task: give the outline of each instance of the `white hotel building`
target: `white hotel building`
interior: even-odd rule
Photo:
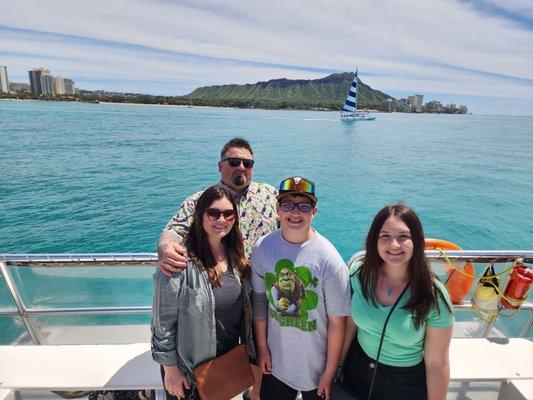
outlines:
[[[5,66],[0,66],[0,93],[9,93],[9,81],[7,71],[7,67]]]

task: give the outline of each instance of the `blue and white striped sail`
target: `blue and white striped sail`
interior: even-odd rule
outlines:
[[[345,102],[343,108],[342,106],[341,112],[344,112],[355,113],[357,109],[357,84],[358,82],[357,71],[356,69],[355,75],[350,88]]]
[[[340,112],[340,120],[349,122],[353,121],[370,121],[375,120],[375,116],[369,114],[367,111],[359,112],[357,110],[358,85],[359,81],[356,68],[355,76],[351,85],[345,102]]]

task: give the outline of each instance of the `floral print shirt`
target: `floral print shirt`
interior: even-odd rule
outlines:
[[[276,211],[276,199],[277,191],[270,184],[251,182],[247,190],[240,194],[236,194],[237,207],[239,216],[239,226],[243,236],[245,254],[249,259],[253,246],[258,239],[279,227],[279,223]],[[191,224],[197,201],[203,190],[192,195],[184,201],[174,217],[168,222],[164,230],[172,230],[176,233],[183,239],[187,233]]]

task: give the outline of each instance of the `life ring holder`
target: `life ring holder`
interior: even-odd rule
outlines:
[[[466,297],[472,288],[474,280],[474,267],[473,263],[469,262],[464,267],[459,269],[465,273],[460,273],[457,267],[446,262],[445,266],[447,277],[445,284],[446,289],[447,289],[453,304],[460,304]],[[460,246],[454,243],[442,239],[430,238],[425,238],[425,246],[426,250],[439,250],[444,252],[446,250],[463,250]]]

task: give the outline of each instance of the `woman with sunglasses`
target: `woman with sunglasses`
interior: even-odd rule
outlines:
[[[244,309],[250,307],[249,295],[251,288],[249,263],[245,256],[241,234],[239,229],[236,203],[230,191],[222,185],[215,185],[205,190],[198,200],[190,229],[184,241],[184,246],[187,250],[188,264],[186,269],[169,277],[158,269],[154,276],[154,297],[152,323],[152,353],[154,360],[160,364],[167,399],[192,399],[197,393],[194,389],[193,369],[200,364],[230,351],[241,341],[247,344],[249,356],[255,357],[251,336],[251,320],[245,317]],[[232,372],[228,371],[228,381]]]
[[[348,319],[346,337],[342,355],[345,360],[343,371],[343,381],[361,399],[385,400],[390,399],[417,399],[445,400],[449,381],[449,363],[448,354],[454,319],[451,303],[446,289],[434,274],[424,254],[425,245],[422,226],[415,212],[403,203],[384,207],[374,218],[366,240],[366,255],[362,264],[354,265],[350,273],[353,291],[352,304],[352,319]]]

